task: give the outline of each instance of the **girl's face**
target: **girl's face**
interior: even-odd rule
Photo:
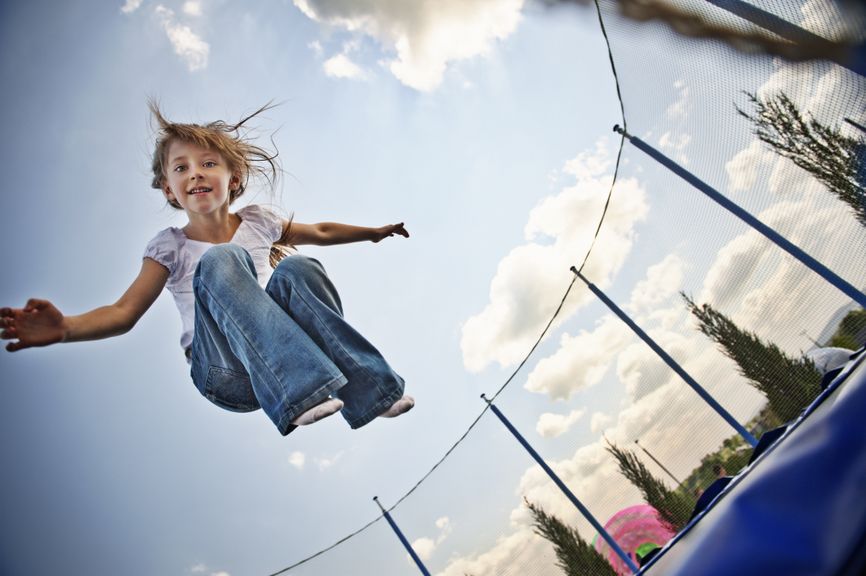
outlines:
[[[196,214],[206,215],[229,205],[230,190],[238,186],[239,178],[232,173],[222,156],[217,152],[184,141],[174,140],[168,148],[164,189],[164,194],[169,201],[175,200],[189,215]]]

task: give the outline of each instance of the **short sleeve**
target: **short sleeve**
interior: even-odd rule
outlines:
[[[147,245],[144,252],[143,257],[150,258],[164,266],[169,270],[170,275],[174,275],[177,262],[178,252],[178,247],[171,229],[165,229],[156,235]]]
[[[249,205],[238,211],[241,218],[259,229],[270,243],[275,243],[282,237],[283,231],[283,218],[270,209],[257,205]]]

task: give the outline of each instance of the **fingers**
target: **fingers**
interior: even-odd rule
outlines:
[[[34,310],[46,308],[49,304],[49,302],[45,300],[39,299],[29,299],[24,309],[24,310],[29,312]]]
[[[14,340],[18,339],[18,334],[12,320],[7,318],[3,318],[3,325],[5,329],[0,332],[0,339],[5,340]],[[28,347],[28,346],[20,341],[15,342],[11,342],[6,345],[6,350],[12,352]]]
[[[24,344],[20,342],[12,342],[6,345],[6,350],[10,352],[15,352],[22,349],[29,347],[28,345]]]
[[[12,339],[17,338],[17,334],[16,323],[14,317],[10,316],[4,316],[0,318],[0,326],[3,330],[0,333],[0,339]]]
[[[0,318],[15,318],[16,313],[25,312],[31,312],[35,310],[44,309],[51,306],[51,304],[48,300],[30,298],[22,309],[16,309],[8,307],[0,308]]]

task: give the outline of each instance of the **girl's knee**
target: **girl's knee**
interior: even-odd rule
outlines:
[[[212,247],[203,254],[197,266],[196,275],[206,277],[210,276],[223,277],[232,269],[249,270],[254,270],[252,260],[247,251],[243,248],[234,244],[220,244]]]
[[[282,259],[274,271],[290,278],[305,278],[313,276],[323,276],[324,273],[320,263],[315,259],[299,254],[295,254]]]

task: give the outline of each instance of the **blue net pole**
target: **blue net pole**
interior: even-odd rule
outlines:
[[[761,27],[796,44],[808,44],[825,47],[832,47],[833,43],[826,39],[760,8],[742,0],[706,0],[710,3],[737,16]],[[830,57],[834,62],[862,76],[866,74],[866,63],[862,58],[862,46],[852,46],[849,50],[846,58],[836,58]],[[825,50],[831,54],[835,51],[831,49]]]
[[[629,134],[617,125],[613,129],[624,136],[636,147],[682,178],[750,226],[833,285],[866,309],[866,295],[778,233],[722,194],[669,158],[639,138]]]
[[[425,576],[430,576],[430,574],[419,557],[417,555],[412,547],[388,512],[385,509],[378,500],[378,497],[373,497],[374,500],[380,508],[386,520],[396,534],[398,538],[414,561],[421,572]]]
[[[490,408],[505,426],[564,494],[598,533],[634,573],[638,573],[639,569],[631,558],[617,543],[611,536],[546,463],[496,406],[482,394],[482,398],[487,402]]]
[[[576,274],[601,301],[624,322],[673,370],[715,411],[733,427],[752,447],[757,446],[758,440],[726,410],[689,374],[622,310],[597,287],[586,279],[576,268],[572,266],[571,271]]]

